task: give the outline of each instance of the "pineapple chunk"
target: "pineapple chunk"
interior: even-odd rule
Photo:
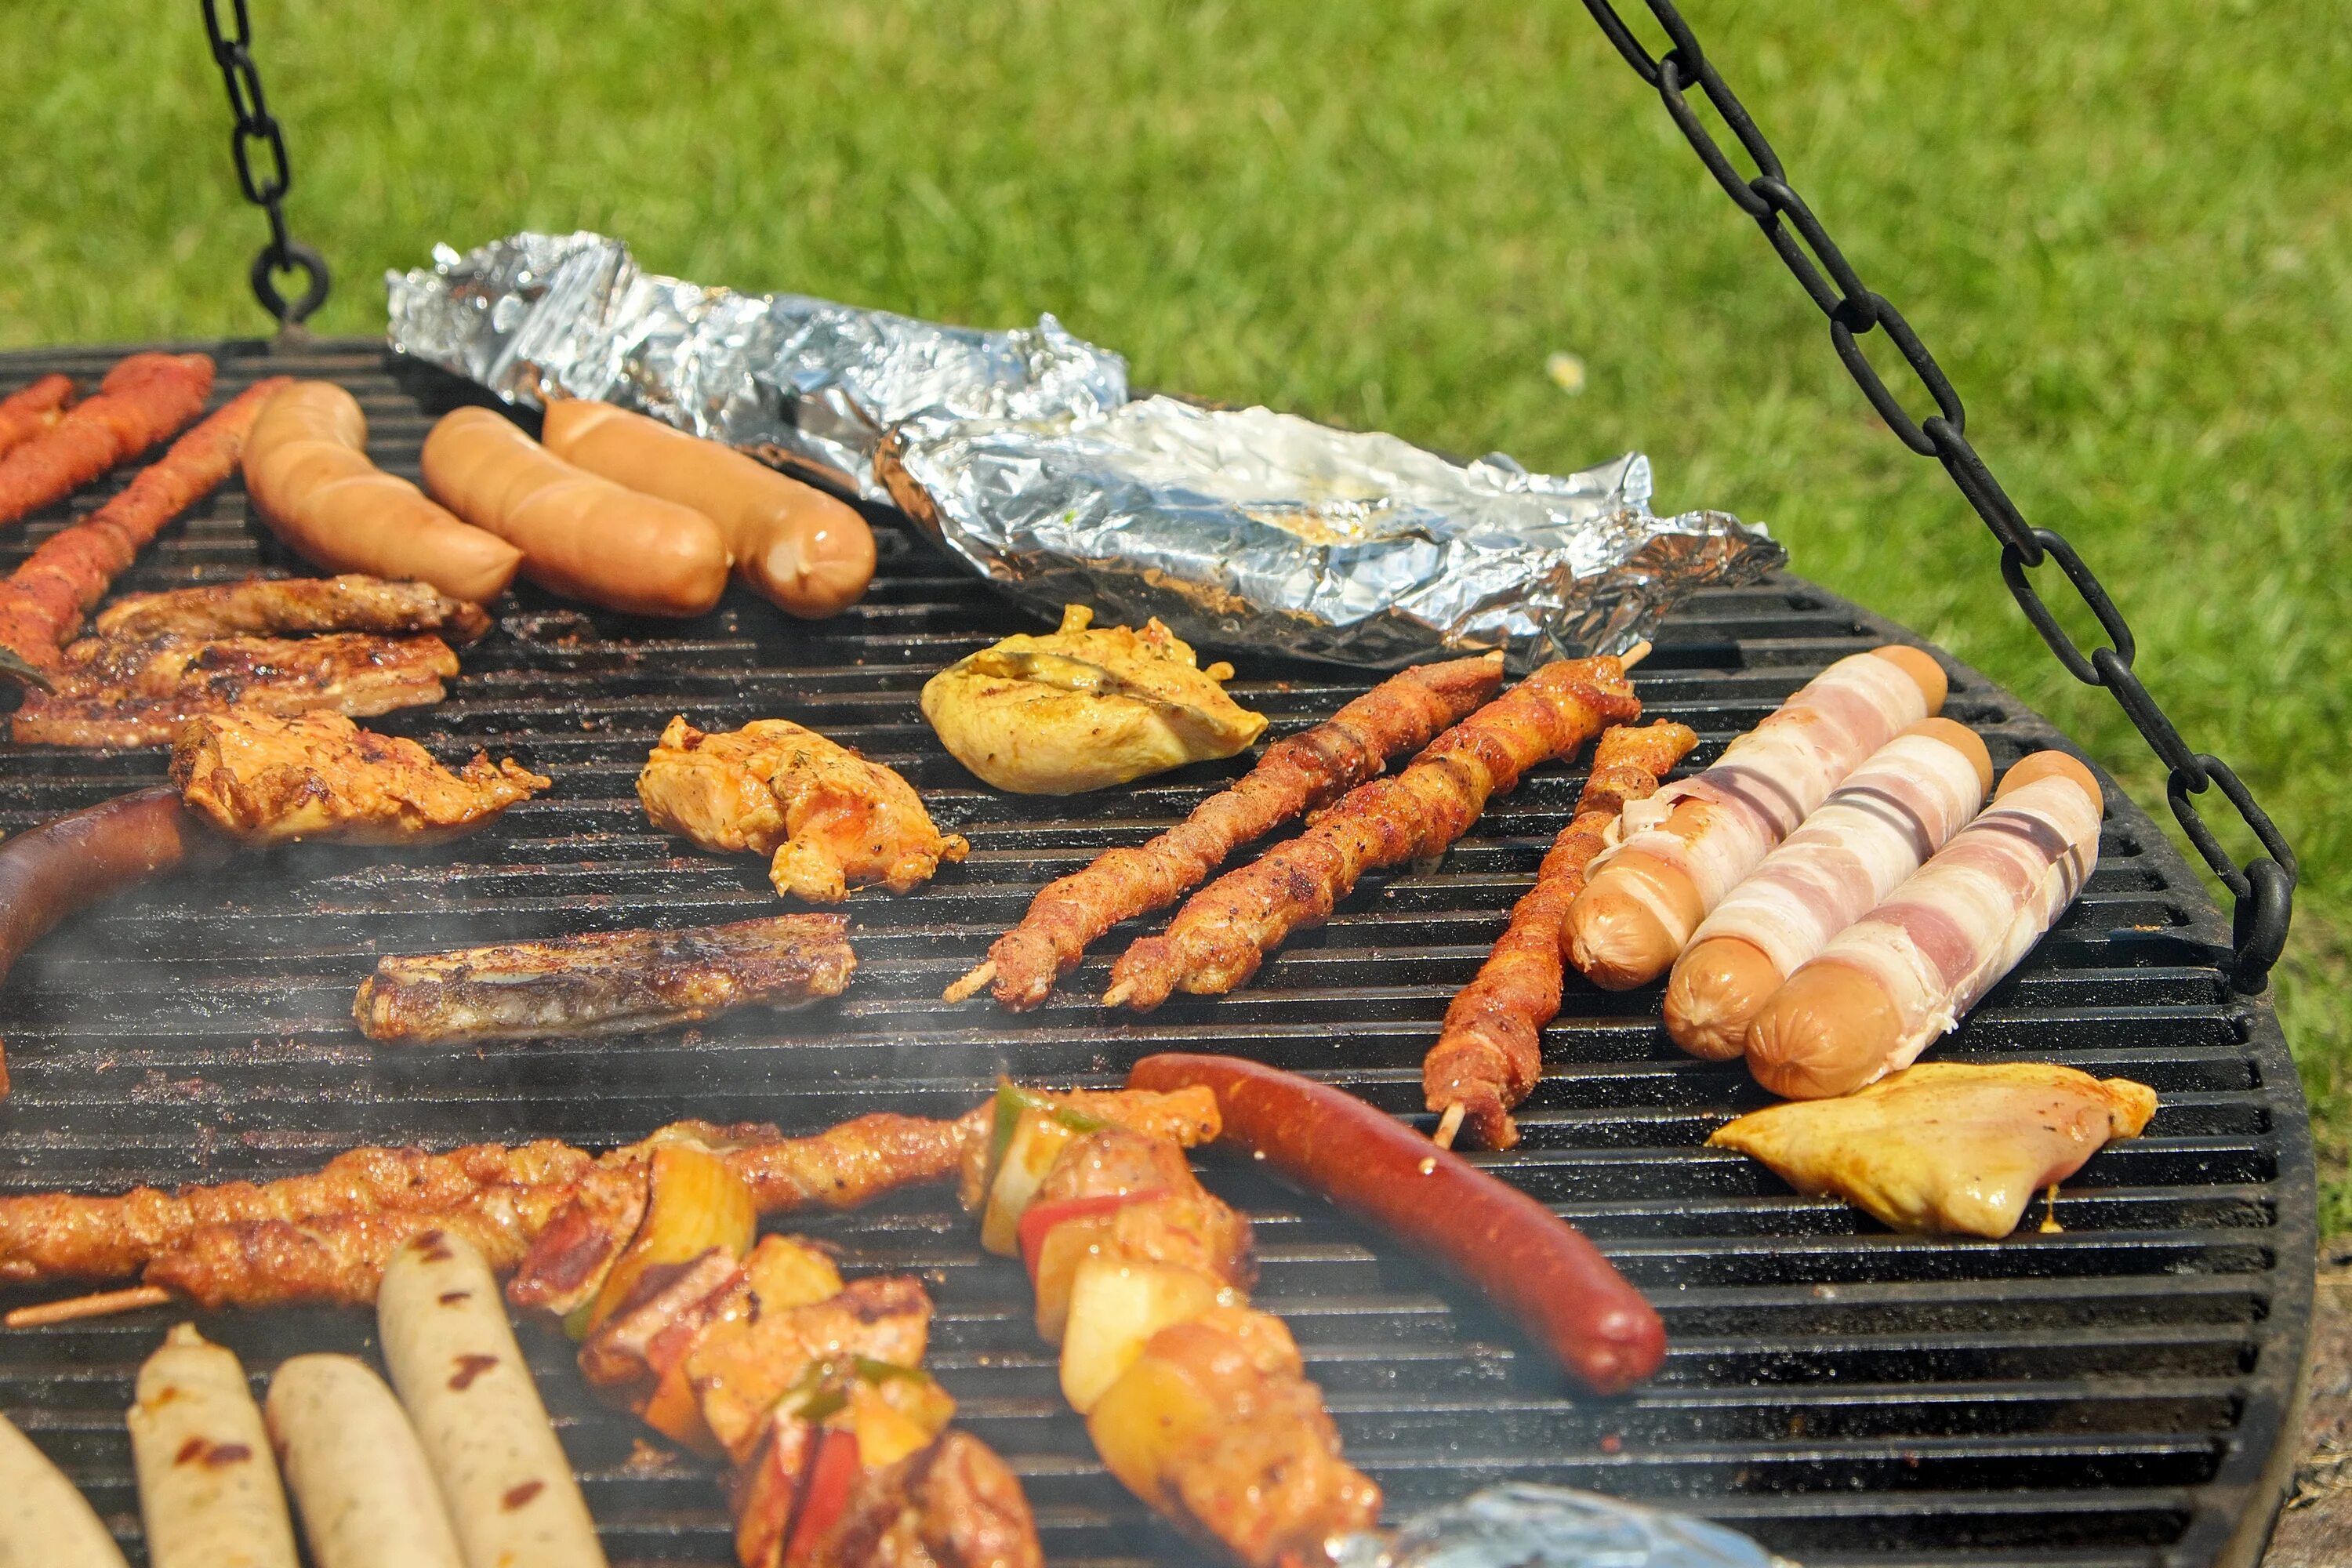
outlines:
[[[1088,1431],[1102,1462],[1112,1475],[1155,1510],[1165,1512],[1171,1505],[1160,1481],[1178,1453],[1226,1415],[1183,1368],[1160,1357],[1145,1353],[1104,1393],[1087,1418]]]
[[[843,1281],[830,1258],[794,1238],[770,1235],[761,1238],[743,1263],[748,1282],[762,1310],[780,1310],[826,1300],[843,1290]]]
[[[862,1464],[874,1469],[892,1464],[929,1445],[953,1417],[955,1402],[937,1383],[927,1377],[890,1378],[878,1383],[860,1378],[849,1386],[845,1412],[833,1419],[856,1433]]]
[[[1115,1212],[1066,1219],[1049,1231],[1038,1252],[1034,1280],[1035,1319],[1038,1334],[1048,1343],[1058,1347],[1062,1343],[1069,1309],[1072,1284],[1078,1268],[1089,1258],[1111,1254],[1118,1216]]]
[[[1146,1342],[1160,1330],[1195,1318],[1220,1303],[1239,1300],[1239,1295],[1211,1277],[1188,1268],[1093,1257],[1079,1265],[1073,1278],[1060,1365],[1060,1384],[1070,1405],[1081,1414],[1089,1413],[1102,1394],[1135,1363]]]

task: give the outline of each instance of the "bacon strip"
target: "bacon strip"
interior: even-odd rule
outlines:
[[[1179,987],[1192,994],[1223,994],[1244,983],[1293,931],[1321,922],[1367,870],[1440,854],[1473,825],[1492,796],[1513,788],[1528,768],[1571,752],[1604,726],[1635,718],[1640,710],[1617,658],[1604,657],[1551,664],[1440,736],[1402,773],[1359,785],[1297,837],[1277,846],[1251,866],[1227,874],[1191,899],[1163,935],[1139,939],[1117,962],[1104,1004],[1149,1011]]]
[[[163,458],[134,477],[128,487],[86,519],[47,540],[0,587],[0,644],[41,670],[55,671],[62,666],[58,651],[118,575],[171,520],[219,485],[237,467],[246,437],[263,405],[289,378],[267,378],[232,400],[175,442]],[[94,396],[81,409],[101,401]]]
[[[28,512],[60,499],[187,425],[201,412],[213,386],[214,363],[206,355],[149,353],[131,354],[110,370],[95,395],[68,410],[47,429],[0,459],[0,525],[16,521]]]
[[[74,385],[68,376],[54,374],[41,377],[0,402],[0,454],[5,454],[55,426],[73,399]]]
[[[1057,980],[1077,965],[1087,946],[1124,920],[1167,906],[1193,888],[1239,847],[1302,813],[1319,808],[1382,770],[1390,757],[1419,748],[1490,698],[1503,678],[1500,656],[1492,655],[1408,668],[1346,704],[1332,719],[1274,742],[1244,777],[1197,805],[1183,823],[1139,847],[1110,849],[1079,871],[1050,883],[1036,895],[1020,923],[991,946],[988,962],[946,989],[945,1000],[961,1001],[987,984],[1000,1006],[1023,1011],[1044,1003]]]
[[[1506,930],[1475,975],[1451,1003],[1439,1038],[1423,1059],[1425,1102],[1430,1110],[1450,1113],[1457,1106],[1475,1137],[1492,1149],[1510,1149],[1520,1137],[1509,1110],[1525,1100],[1541,1072],[1539,1032],[1560,1010],[1564,973],[1559,928],[1568,908],[1584,884],[1586,868],[1602,849],[1624,804],[1652,795],[1663,776],[1697,743],[1696,732],[1681,723],[1664,720],[1639,729],[1622,726],[1604,731],[1596,745],[1591,772],[1570,820],[1562,829],[1541,864],[1535,884],[1515,905]]]

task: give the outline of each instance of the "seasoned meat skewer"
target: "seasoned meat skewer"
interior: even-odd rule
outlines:
[[[110,369],[95,395],[70,408],[44,431],[0,458],[0,524],[14,523],[28,512],[60,499],[187,425],[200,414],[214,384],[214,362],[203,354],[142,353],[129,356]]]
[[[1166,906],[1197,885],[1236,849],[1303,812],[1318,809],[1381,770],[1391,756],[1424,746],[1438,731],[1464,718],[1492,694],[1503,677],[1499,655],[1408,668],[1345,705],[1331,720],[1275,742],[1244,777],[1197,805],[1182,824],[1137,847],[1109,849],[1080,871],[1049,884],[1037,894],[1019,924],[991,946],[988,961],[947,988],[945,1000],[961,1001],[987,984],[999,1005],[1022,1011],[1042,1004],[1059,977],[1076,966],[1087,946],[1123,920]]]
[[[1632,720],[1640,710],[1617,657],[1603,657],[1550,664],[1441,735],[1402,773],[1359,785],[1299,837],[1278,846],[1250,866],[1223,877],[1190,900],[1164,934],[1140,939],[1117,962],[1104,1004],[1149,1011],[1179,987],[1193,994],[1223,994],[1245,982],[1288,933],[1322,921],[1367,870],[1440,854],[1473,825],[1493,795],[1509,790],[1534,764],[1571,752],[1606,725]]]
[[[248,578],[236,584],[128,595],[107,606],[95,619],[93,631],[100,637],[120,640],[171,636],[206,638],[245,635],[275,637],[335,631],[394,635],[435,631],[460,643],[476,641],[490,628],[490,616],[479,605],[446,596],[426,582],[384,580],[354,573],[324,578]]]
[[[74,399],[74,384],[70,378],[61,374],[51,374],[40,377],[0,401],[0,456],[55,426]]]
[[[1697,735],[1685,725],[1662,721],[1642,728],[1618,727],[1603,731],[1596,745],[1591,773],[1572,815],[1541,864],[1535,885],[1515,904],[1507,926],[1475,976],[1450,1004],[1441,1035],[1424,1059],[1426,1105],[1444,1115],[1437,1142],[1450,1145],[1453,1127],[1466,1121],[1479,1140],[1493,1149],[1510,1148],[1519,1140],[1509,1109],[1524,1100],[1541,1072],[1539,1032],[1559,1011],[1564,973],[1560,923],[1625,803],[1651,796],[1663,775],[1696,744]]]

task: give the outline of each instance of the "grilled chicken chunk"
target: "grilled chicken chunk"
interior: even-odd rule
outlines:
[[[771,879],[778,891],[815,902],[839,901],[853,888],[877,882],[893,893],[908,892],[934,875],[940,861],[962,859],[968,847],[961,836],[940,834],[912,787],[899,775],[797,724],[779,720],[755,721],[739,731],[715,733],[698,731],[681,716],[672,719],[636,783],[641,801],[655,826],[682,835],[707,850],[772,853]]]
[[[978,1439],[952,1429],[919,1452],[862,1479],[837,1526],[815,1547],[810,1568],[866,1568],[881,1563],[901,1568],[1043,1568],[1043,1558],[1027,1500],[1009,1466]]]
[[[106,607],[95,619],[94,629],[100,638],[121,641],[170,636],[198,638],[345,632],[387,635],[436,632],[460,643],[475,641],[490,628],[490,616],[478,605],[445,596],[429,584],[350,574],[325,578],[247,579],[236,584],[123,596]]]
[[[189,719],[174,741],[171,776],[187,804],[234,837],[250,843],[274,843],[314,837],[364,843],[408,842],[463,835],[492,820],[511,805],[550,786],[551,781],[506,760],[494,766],[478,752],[459,774],[449,772],[415,742],[365,731],[337,712],[309,712],[283,718],[243,709]]]

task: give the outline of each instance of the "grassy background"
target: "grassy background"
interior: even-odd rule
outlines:
[[[1559,468],[1638,445],[1655,458],[1666,503],[1722,505],[1774,526],[1802,572],[1917,627],[2051,712],[2162,816],[2161,780],[2109,700],[2067,679],[2006,599],[1990,542],[1934,467],[1902,451],[1844,379],[1816,316],[1571,0],[1365,0],[1332,6],[1119,0],[831,0],[827,5],[253,0],[264,77],[296,160],[291,224],[339,269],[324,331],[381,330],[380,271],[523,226],[610,231],[656,269],[994,326],[1047,310],[1129,355],[1139,382],[1289,409]],[[2231,758],[2294,836],[2306,868],[2294,948],[2279,993],[2322,1131],[2332,1229],[2352,1228],[2344,1157],[2352,1123],[2352,805],[2343,634],[2352,624],[2352,183],[2351,39],[2335,0],[2072,0],[2068,5],[1688,1],[1694,21],[1865,278],[1902,304],[1970,401],[1971,430],[2032,518],[2066,531],[2105,574],[2141,635],[2141,671],[2194,743]],[[223,100],[192,4],[12,0],[0,29],[12,100],[0,134],[0,342],[121,340],[257,329],[241,279],[262,228],[235,199]],[[1543,368],[1559,350],[1582,357],[1586,388],[1566,395]]]

